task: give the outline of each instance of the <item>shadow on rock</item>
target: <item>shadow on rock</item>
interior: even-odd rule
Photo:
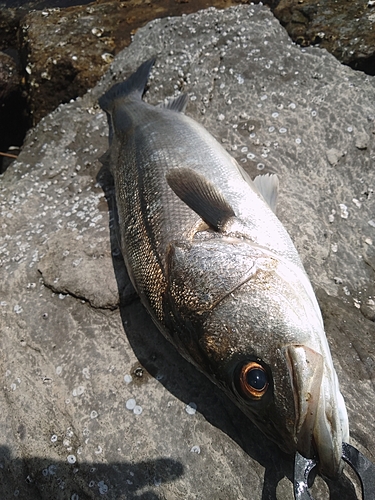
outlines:
[[[0,498],[5,499],[16,497],[31,500],[52,498],[88,500],[102,495],[106,498],[125,498],[129,500],[154,500],[160,498],[152,492],[146,490],[151,487],[175,480],[183,474],[183,467],[181,463],[167,458],[163,458],[135,463],[123,462],[106,464],[102,463],[72,463],[56,461],[52,459],[35,457],[24,460],[12,457],[9,448],[5,446],[0,446]],[[23,484],[19,482],[19,476],[26,478]],[[13,475],[18,481],[12,481]]]
[[[222,431],[234,441],[254,460],[265,468],[262,495],[262,500],[272,500],[278,498],[276,494],[278,484],[285,476],[293,483],[294,457],[282,452],[276,444],[267,439],[251,421],[227,398],[225,394],[179,354],[172,344],[168,342],[158,330],[144,309],[131,306],[132,302],[139,300],[128,276],[119,245],[119,226],[113,181],[105,156],[102,159],[103,165],[96,178],[105,193],[110,213],[110,234],[113,264],[120,295],[120,310],[124,329],[133,350],[143,370],[159,380],[168,391],[180,400],[187,404],[194,401],[199,411],[209,423]],[[338,500],[342,498],[353,500],[357,499],[354,487],[344,475],[340,480],[327,482],[331,500]]]

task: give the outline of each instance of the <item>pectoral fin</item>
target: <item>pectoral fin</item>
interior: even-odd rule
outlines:
[[[205,177],[189,168],[178,168],[170,171],[166,176],[167,182],[176,195],[205,221],[210,226],[217,231],[221,231],[223,226],[230,218],[235,216],[233,209],[225,199],[221,192],[208,180]]]

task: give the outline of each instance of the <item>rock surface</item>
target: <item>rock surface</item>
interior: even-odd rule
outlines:
[[[345,0],[321,0],[317,2],[313,0],[280,0],[274,11],[275,15],[286,28],[292,39],[303,46],[318,44],[329,51],[339,60],[355,69],[364,71],[369,74],[375,75],[375,2],[371,0],[358,0],[354,2],[349,2]]]
[[[59,105],[84,94],[88,89],[94,86],[107,69],[114,56],[131,42],[132,35],[138,28],[154,18],[193,12],[211,5],[221,8],[236,4],[236,0],[201,0],[177,1],[159,0],[151,1],[129,0],[125,2],[98,0],[87,5],[87,0],[47,0],[15,1],[11,0],[12,7],[23,5],[19,8],[6,8],[9,4],[0,1],[0,51],[12,52],[19,64],[20,74],[15,93],[5,94],[0,87],[0,152],[6,152],[10,146],[21,146],[27,130]],[[15,71],[3,67],[2,76],[4,82],[12,79]],[[9,161],[0,155],[0,174],[7,169]]]
[[[0,102],[9,97],[9,95],[13,92],[19,87],[20,83],[20,79],[19,72],[16,61],[10,56],[0,51]]]
[[[18,87],[17,99],[0,99],[1,123],[5,123],[4,130],[0,130],[0,151],[5,152],[9,146],[21,145],[27,129],[59,105],[84,94],[103,75],[114,55],[128,45],[135,31],[152,19],[192,13],[209,6],[224,8],[241,3],[247,3],[247,0],[180,0],[172,2],[165,0],[128,0],[124,2],[109,0],[97,0],[87,5],[87,0],[35,0],[25,1],[3,0],[0,4],[0,50],[12,50],[16,52],[22,67],[22,79]],[[371,0],[361,0],[349,3],[345,0],[323,0],[318,3],[312,0],[265,0],[267,4],[285,27],[294,41],[304,46],[318,44],[332,53],[342,62],[371,75],[375,73],[374,33],[375,3]],[[0,173],[6,169],[8,162],[0,162]],[[18,128],[12,126],[14,122],[19,123]]]
[[[145,99],[154,104],[181,91],[189,92],[188,114],[203,124],[251,174],[274,171],[280,176],[279,216],[294,240],[318,294],[335,363],[350,416],[352,443],[374,462],[375,458],[374,386],[375,346],[374,301],[375,236],[374,201],[374,79],[341,65],[325,51],[315,48],[302,49],[292,44],[283,28],[264,6],[243,6],[221,11],[210,9],[193,15],[154,21],[138,31],[132,44],[118,55],[101,83],[83,97],[60,107],[28,133],[23,152],[1,178],[0,303],[1,310],[0,371],[2,377],[0,431],[3,436],[0,453],[0,497],[30,499],[190,499],[221,500],[292,498],[293,461],[270,442],[203,376],[182,359],[157,331],[138,301],[118,307],[118,293],[128,284],[102,185],[112,207],[111,189],[98,159],[107,148],[107,125],[96,99],[115,81],[121,80],[152,54],[158,56]],[[334,498],[355,498],[356,486],[343,477],[341,482],[328,484],[317,479],[314,494],[315,499]]]
[[[238,3],[234,0],[195,0],[171,2],[160,0],[145,2],[134,0],[119,2],[98,0],[88,5],[70,5],[78,2],[41,0],[22,4],[20,9],[3,9],[0,13],[0,50],[11,47],[20,52],[25,73],[29,107],[34,124],[60,104],[82,95],[95,84],[105,71],[113,56],[130,43],[131,35],[140,27],[153,18],[187,14],[212,5],[220,9]],[[367,0],[360,0],[349,5],[346,0],[324,0],[318,3],[312,0],[268,0],[266,2],[294,40],[303,46],[319,44],[333,54],[342,62],[370,74],[375,74],[374,35],[375,3]]]
[[[188,2],[167,2],[160,0],[145,3],[134,0],[130,2],[98,1],[87,6],[79,5],[63,9],[56,8],[34,11],[25,16],[20,26],[22,44],[21,51],[25,54],[29,103],[34,125],[61,103],[82,95],[90,88],[94,86],[107,69],[114,56],[131,42],[131,37],[138,28],[154,18],[190,13],[213,4],[217,7],[224,7],[231,3],[221,0],[209,1],[203,0],[192,0]]]

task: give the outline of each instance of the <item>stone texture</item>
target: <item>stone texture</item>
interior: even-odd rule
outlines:
[[[18,44],[17,35],[20,22],[27,12],[22,8],[0,8],[0,50],[9,49],[7,48],[11,47],[15,48]]]
[[[112,258],[108,254],[106,241],[100,240],[90,247],[87,243],[81,240],[75,242],[74,248],[67,242],[72,235],[69,229],[64,236],[63,228],[56,235],[51,237],[47,243],[47,251],[38,264],[38,270],[41,274],[43,283],[55,293],[68,294],[88,301],[93,308],[115,309],[119,306],[118,288],[113,272]],[[103,216],[99,214],[93,218],[95,222],[90,222],[92,225]]]
[[[86,6],[79,5],[63,9],[58,8],[32,11],[23,18],[20,24],[21,42],[20,50],[24,55],[28,92],[29,105],[34,124],[38,123],[40,119],[59,105],[84,94],[89,88],[93,87],[106,70],[116,54],[131,42],[131,37],[140,26],[155,18],[189,13],[213,4],[218,8],[228,6],[228,2],[221,0],[210,2],[203,0],[192,0],[188,2],[166,2],[162,0],[147,2],[135,0],[129,2],[99,1]]]
[[[317,2],[313,0],[280,0],[274,10],[274,14],[286,28],[292,39],[303,46],[317,44],[326,49],[341,61],[355,69],[364,71],[370,75],[375,75],[375,3],[370,0],[358,0],[352,3],[345,0],[321,0]]]
[[[1,102],[8,97],[10,93],[14,92],[18,87],[20,83],[20,79],[19,72],[16,61],[10,56],[0,51],[0,102]]]
[[[318,294],[335,363],[348,408],[353,444],[375,462],[374,321],[370,321],[374,297],[374,112],[375,80],[341,65],[323,49],[296,47],[269,10],[261,6],[243,6],[223,11],[212,9],[180,18],[156,20],[138,31],[129,47],[118,55],[100,84],[76,101],[60,106],[29,132],[22,153],[1,178],[0,301],[1,312],[0,371],[2,379],[1,406],[0,497],[28,499],[187,499],[224,500],[292,498],[292,460],[269,442],[205,377],[184,361],[156,330],[139,302],[118,305],[115,279],[120,292],[129,285],[116,242],[111,187],[98,159],[106,151],[108,130],[104,113],[97,107],[97,98],[115,81],[121,80],[152,54],[159,56],[145,97],[153,105],[182,90],[190,93],[187,112],[215,135],[252,176],[260,172],[275,172],[280,176],[279,217],[290,232]],[[340,498],[353,499],[358,488],[345,477],[337,484],[316,481],[313,498]],[[327,151],[338,151],[337,162],[330,161]],[[358,138],[366,138],[366,148],[358,148]]]
[[[98,79],[105,71],[112,60],[115,47],[114,38],[108,26],[109,22],[112,29],[115,23],[113,18],[122,10],[119,3],[113,3],[94,7],[79,6],[61,10],[32,11],[24,18],[20,28],[22,35],[22,45],[21,49],[26,55],[26,69],[29,104],[34,124],[60,104],[83,94],[96,83]]]
[[[59,105],[84,94],[105,72],[112,57],[129,44],[135,31],[153,18],[187,14],[212,5],[220,9],[240,2],[236,0],[181,0],[173,2],[162,0],[149,1],[129,0],[122,2],[99,0],[89,5],[70,5],[78,2],[36,0],[22,3],[22,8],[14,9],[3,8],[0,12],[0,49],[13,49],[18,51],[25,77],[25,87],[20,88],[27,93],[27,103],[22,103],[34,125],[44,116]],[[370,74],[375,74],[374,35],[375,5],[372,1],[364,0],[349,3],[345,0],[324,0],[318,3],[312,0],[267,0],[266,2],[289,33],[292,39],[303,46],[318,44],[333,54],[342,62]],[[60,8],[60,3],[68,7]],[[43,8],[47,5],[55,8]],[[5,121],[10,120],[6,114]],[[12,2],[13,7],[19,4]],[[23,113],[15,109],[15,113]]]
[[[10,50],[7,53],[0,51],[0,152],[4,153],[8,152],[11,156],[7,157],[0,156],[0,173],[5,171],[12,158],[16,158],[14,147],[22,145],[26,131],[30,126],[25,110],[25,99],[23,93],[22,74],[17,56],[17,52]],[[8,151],[9,147],[13,147],[13,151]]]

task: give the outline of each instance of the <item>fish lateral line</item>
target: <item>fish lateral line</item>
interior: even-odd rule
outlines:
[[[166,174],[166,179],[170,187],[179,198],[195,212],[212,228],[218,232],[222,232],[223,228],[230,218],[235,217],[235,212],[220,191],[208,180],[202,175],[189,168],[174,168]]]

